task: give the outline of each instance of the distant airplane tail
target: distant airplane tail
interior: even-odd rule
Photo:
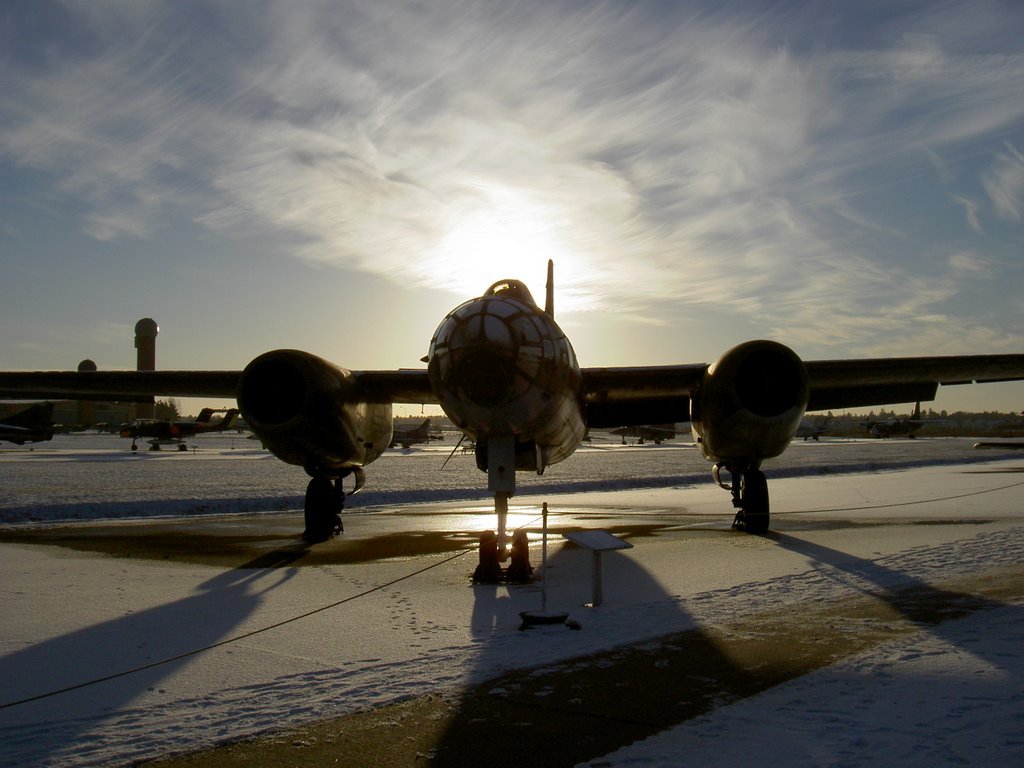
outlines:
[[[221,409],[203,408],[196,419],[196,424],[200,424],[204,425],[200,431],[208,432],[224,430],[229,428],[239,413],[239,408]],[[224,411],[224,417],[219,421],[211,423],[212,414],[216,413]]]
[[[226,411],[223,419],[219,424],[219,428],[225,429],[229,428],[239,414],[239,409],[235,408],[231,408]]]
[[[5,424],[16,427],[25,428],[32,428],[52,426],[52,419],[54,407],[53,402],[35,404],[26,409],[15,414],[3,420]]]
[[[0,439],[22,445],[27,442],[38,442],[52,439],[54,426],[52,420],[54,403],[43,403],[33,405],[0,421]]]

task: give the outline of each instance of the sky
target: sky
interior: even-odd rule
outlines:
[[[634,2],[285,0],[239,3],[196,0],[7,0],[0,11],[0,275],[0,370],[73,369],[85,357],[107,370],[134,367],[133,328],[139,317],[156,318],[158,368],[240,368],[263,350],[303,348],[353,370],[417,367],[444,313],[503,278],[518,277],[542,298],[546,261],[555,260],[556,315],[584,366],[710,362],[734,344],[752,338],[776,338],[807,359],[895,355],[1024,352],[1024,6],[1016,2]],[[935,407],[1017,411],[1024,407],[1024,383],[943,390]]]

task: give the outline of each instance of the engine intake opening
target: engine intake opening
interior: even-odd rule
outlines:
[[[246,419],[269,425],[282,424],[296,417],[300,412],[305,401],[306,389],[305,381],[301,371],[287,361],[271,358],[252,362],[245,370],[238,395],[239,405]]]
[[[773,349],[759,349],[751,352],[741,363],[737,371],[736,384],[738,401],[752,413],[764,417],[779,416],[794,406],[802,387],[803,369],[799,360],[793,356],[782,354]]]

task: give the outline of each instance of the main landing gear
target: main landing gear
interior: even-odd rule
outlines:
[[[714,465],[712,472],[715,482],[721,487],[731,492],[733,506],[738,510],[732,525],[733,529],[759,535],[767,533],[770,521],[769,496],[766,477],[756,465],[737,466],[718,463]],[[731,474],[731,481],[728,485],[720,480],[720,473],[723,468]]]
[[[304,507],[304,515],[305,529],[301,537],[306,541],[312,543],[323,542],[344,530],[341,518],[346,496],[357,492],[365,485],[365,476],[362,468],[354,468],[332,477],[319,473],[309,472],[312,476],[306,491]],[[355,486],[351,492],[346,494],[343,485],[344,478],[351,474],[355,477]]]

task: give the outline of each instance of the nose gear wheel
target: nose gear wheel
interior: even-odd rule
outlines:
[[[325,541],[344,531],[341,515],[345,505],[346,493],[343,486],[344,475],[332,479],[323,475],[314,475],[308,484],[305,497],[304,512],[305,529],[302,536],[305,541],[312,543]],[[355,475],[355,486],[351,493],[357,493],[365,484],[365,475],[361,469],[354,469],[347,473]]]

